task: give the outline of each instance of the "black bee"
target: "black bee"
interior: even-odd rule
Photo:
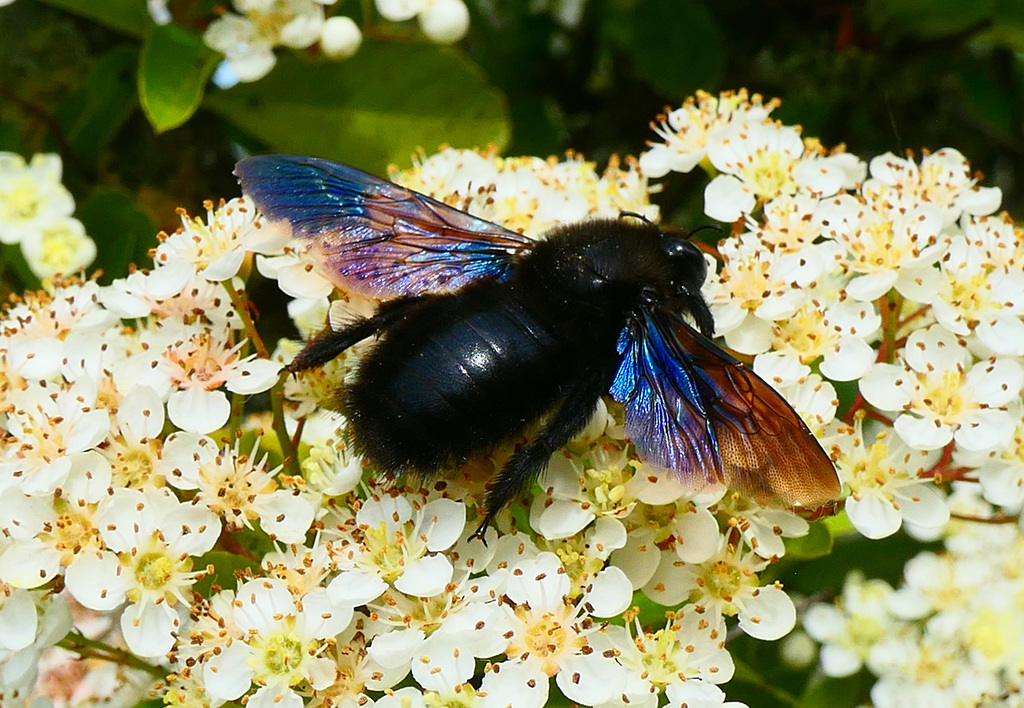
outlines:
[[[701,292],[707,268],[700,251],[685,238],[637,218],[591,220],[556,227],[536,241],[349,166],[311,157],[272,155],[243,159],[234,169],[244,191],[268,219],[289,222],[294,236],[305,239],[339,286],[380,300],[376,313],[315,337],[290,365],[293,372],[322,365],[363,339],[379,338],[342,394],[341,408],[347,414],[354,445],[374,466],[390,474],[435,475],[541,423],[539,430],[501,469],[483,501],[487,514],[476,534],[547,464],[548,458],[584,428],[602,395],[610,393],[625,409],[627,435],[644,461],[670,471],[694,488],[722,483],[764,504],[817,506],[837,497],[840,485],[830,459],[797,414],[772,387],[712,342],[714,321]]]

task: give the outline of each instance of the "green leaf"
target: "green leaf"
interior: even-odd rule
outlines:
[[[833,537],[828,526],[824,523],[811,523],[808,534],[802,537],[785,539],[786,557],[796,559],[810,559],[822,557],[831,553],[833,546]]]
[[[832,538],[858,534],[856,530],[845,511],[844,510],[834,515],[823,519],[822,523],[827,526]]]
[[[865,702],[871,681],[861,672],[852,676],[840,678],[821,677],[811,682],[799,701],[801,708],[852,708]]]
[[[657,90],[677,101],[699,89],[710,89],[716,86],[724,72],[725,58],[721,32],[712,14],[707,8],[693,0],[650,0],[639,5],[634,13],[633,52],[637,74]]]
[[[106,284],[116,278],[126,276],[130,263],[143,264],[148,263],[148,250],[156,245],[157,226],[145,211],[140,208],[131,197],[124,193],[108,188],[99,188],[91,194],[89,198],[79,205],[75,215],[85,224],[87,234],[96,241],[98,254],[92,269],[104,271],[100,282]]]
[[[207,47],[199,36],[174,25],[153,26],[146,36],[140,57],[138,75],[138,91],[144,112],[157,132],[163,132],[180,125],[189,119],[201,103],[206,84],[219,59],[219,55]]]
[[[149,15],[144,0],[41,0],[49,5],[95,21],[110,28],[132,35],[141,36],[147,27],[154,23]]]
[[[138,53],[133,46],[122,45],[108,52],[96,62],[77,90],[58,104],[54,112],[54,119],[61,128],[63,135],[78,157],[87,162],[95,163],[101,151],[111,142],[137,105],[133,75]]]
[[[869,0],[866,7],[867,17],[877,31],[892,31],[919,37],[932,39],[969,31],[987,21],[993,11],[995,0],[974,0],[967,2],[960,0]]]
[[[194,569],[198,571],[212,566],[213,572],[196,582],[193,589],[205,597],[210,597],[214,584],[222,589],[236,589],[238,584],[236,574],[247,570],[259,571],[259,563],[236,554],[224,551],[211,551],[197,558],[194,564]]]
[[[208,93],[205,104],[246,133],[263,142],[270,151],[311,154],[342,161],[379,173],[391,163],[408,164],[410,156],[419,147],[432,151],[445,142],[462,148],[493,144],[502,147],[509,139],[510,129],[504,97],[487,83],[479,69],[457,50],[431,44],[367,41],[353,58],[343,62],[307,62],[293,55],[282,55],[274,72],[258,82],[238,85],[227,91]]]
[[[996,0],[996,6],[993,15],[991,28],[979,35],[979,41],[999,46],[1006,46],[1016,52],[1024,52],[1024,4],[1017,0]]]
[[[37,289],[41,287],[41,282],[39,278],[33,271],[24,257],[19,244],[1,244],[0,249],[0,276],[2,276],[2,285],[0,289],[4,296],[26,290]]]

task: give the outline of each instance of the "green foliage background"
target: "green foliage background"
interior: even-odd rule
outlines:
[[[175,229],[177,205],[199,213],[203,199],[236,196],[232,165],[245,152],[310,152],[382,173],[390,162],[405,167],[416,148],[496,146],[506,154],[554,155],[572,148],[601,163],[614,154],[636,154],[653,135],[647,124],[658,112],[700,89],[713,92],[743,87],[784,101],[775,116],[832,146],[841,142],[858,156],[955,146],[1004,193],[1004,205],[1014,215],[1024,214],[1024,3],[1020,0],[717,0],[588,0],[579,26],[568,30],[557,23],[541,1],[469,2],[472,20],[469,36],[455,47],[438,47],[420,36],[414,25],[388,24],[372,14],[372,3],[340,0],[334,10],[354,17],[368,37],[357,55],[346,62],[328,61],[311,52],[280,51],[277,68],[263,80],[222,91],[207,84],[219,57],[202,44],[201,32],[216,15],[216,0],[171,0],[172,26],[153,26],[142,0],[20,0],[0,9],[0,149],[23,154],[55,150],[64,159],[64,181],[76,197],[78,216],[98,243],[104,282],[124,274],[130,262],[143,263],[158,229]],[[825,681],[810,668],[787,668],[776,645],[739,638],[730,648],[742,664],[727,692],[750,705],[854,706],[867,700],[868,675]],[[849,567],[897,582],[903,561],[919,549],[902,536],[879,543],[833,539],[821,532],[794,549],[776,569],[787,589],[820,598],[838,591]],[[708,221],[701,214],[702,177],[673,175],[657,198],[668,221],[690,226]],[[23,263],[7,263],[2,285],[6,294],[38,285]],[[263,327],[285,321],[279,301],[260,302]]]

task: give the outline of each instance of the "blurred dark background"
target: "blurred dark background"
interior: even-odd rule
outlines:
[[[362,26],[366,38],[360,53],[346,62],[323,61],[315,52],[280,49],[278,66],[265,79],[223,91],[211,87],[196,98],[195,112],[181,125],[158,133],[139,106],[150,22],[142,0],[18,0],[0,10],[0,149],[23,154],[57,150],[64,159],[65,181],[95,226],[103,209],[126,200],[138,209],[121,219],[173,228],[175,205],[196,211],[203,199],[237,194],[230,169],[240,149],[315,152],[381,173],[390,161],[405,167],[415,146],[430,152],[443,142],[462,148],[496,143],[505,154],[555,155],[571,148],[602,164],[612,153],[637,154],[652,135],[647,123],[666,106],[674,107],[696,90],[747,89],[784,100],[775,116],[832,146],[841,143],[859,156],[956,146],[992,184],[1004,188],[1004,206],[1017,215],[1024,210],[1024,6],[1020,0],[927,0],[813,1],[588,0],[575,26],[560,24],[557,10],[579,4],[469,0],[472,21],[468,37],[452,48],[423,41],[415,26],[394,25],[362,14],[366,5],[345,0],[327,10],[350,15]],[[684,221],[699,215],[700,176],[673,177],[659,199],[671,220]],[[217,13],[217,3],[170,1],[174,24],[197,38]]]

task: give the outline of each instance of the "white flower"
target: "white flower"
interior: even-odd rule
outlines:
[[[798,538],[806,535],[810,529],[808,523],[794,512],[783,509],[763,508],[751,501],[734,494],[726,496],[717,506],[717,511],[724,513],[728,519],[728,527],[737,529],[746,543],[756,554],[765,559],[771,560],[780,558],[785,555],[784,538]]]
[[[570,538],[553,542],[543,538],[539,539],[541,549],[555,553],[561,560],[570,581],[569,597],[574,598],[587,594],[591,614],[598,617],[612,617],[620,614],[627,609],[632,601],[633,586],[625,572],[613,564],[606,566],[609,556],[627,543],[626,529],[618,519],[603,516],[587,529],[586,534],[578,534]]]
[[[391,689],[408,675],[407,666],[398,671],[381,666],[367,654],[366,643],[370,637],[379,636],[381,628],[369,617],[356,613],[353,620],[346,629],[341,632],[322,654],[324,658],[330,659],[336,666],[334,681],[328,686],[314,690],[310,706],[337,706],[347,708],[374,708],[374,701],[366,691],[388,691],[383,698],[377,698],[378,702],[391,695]]]
[[[963,216],[960,225],[967,241],[982,251],[989,267],[1020,267],[1024,262],[1024,240],[1019,229],[1015,228],[1014,221],[1008,213],[998,215],[978,217]]]
[[[468,31],[470,20],[469,12],[463,0],[430,0],[424,10],[419,13],[418,20],[420,27],[426,36],[436,43],[449,44],[459,41],[464,37]]]
[[[932,203],[943,211],[943,226],[950,226],[964,213],[976,216],[991,214],[998,208],[1001,201],[1001,190],[996,187],[979,187],[971,175],[969,164],[960,152],[951,148],[944,148],[924,156],[919,167],[911,158],[900,158],[889,152],[872,159],[869,166],[871,178],[864,183],[863,190],[866,196],[883,192],[888,188],[896,188],[902,193],[915,196],[919,201]]]
[[[512,603],[502,607],[510,625],[505,653],[509,660],[492,666],[483,683],[484,691],[521,696],[517,706],[539,708],[546,703],[549,677],[553,677],[565,698],[585,705],[597,705],[621,694],[626,684],[626,672],[612,658],[592,649],[588,636],[600,629],[588,620],[585,611],[586,595],[576,605],[567,600],[569,580],[557,557],[549,553],[542,553],[535,558],[522,561],[511,570],[505,594]]]
[[[923,527],[940,527],[948,521],[950,512],[939,489],[925,474],[938,460],[939,454],[911,449],[901,438],[890,435],[888,430],[878,431],[872,442],[866,440],[863,431],[863,417],[858,417],[850,434],[839,436],[837,444],[839,455],[836,465],[841,479],[851,490],[845,504],[846,511],[855,528],[865,537],[875,539],[886,537],[898,531],[905,520]]]
[[[939,449],[955,439],[957,444],[969,450],[984,451],[1009,443],[1015,423],[1005,409],[1006,404],[1018,396],[1024,383],[1024,372],[1016,360],[998,357],[971,365],[971,356],[964,342],[940,326],[934,325],[924,330],[916,330],[909,336],[899,364],[877,364],[860,381],[861,393],[869,403],[884,411],[902,411],[894,424],[897,433],[912,448],[922,450]]]
[[[760,354],[755,358],[754,371],[769,381],[788,382],[811,374],[810,365],[821,358],[819,372],[835,381],[848,381],[858,379],[870,369],[876,358],[876,353],[869,344],[876,337],[882,321],[872,304],[850,301],[824,303],[815,298],[804,303],[791,317],[776,322],[773,327],[772,351]]]
[[[671,606],[687,599],[707,611],[705,618],[724,633],[724,617],[739,616],[739,628],[754,638],[771,641],[780,638],[794,628],[796,617],[795,605],[778,584],[759,586],[758,574],[769,564],[754,553],[742,553],[741,548],[729,546],[723,537],[719,551],[707,561],[697,564],[669,561],[665,556],[659,569],[643,589],[646,595],[660,604]]]
[[[97,389],[90,378],[83,376],[73,384],[52,392],[42,388],[33,388],[23,393],[18,407],[8,414],[6,425],[10,438],[0,449],[0,489],[16,486],[27,495],[48,495],[64,484],[75,466],[82,463],[82,456],[104,440],[110,428],[109,413],[97,407]]]
[[[165,419],[164,405],[158,394],[148,386],[137,386],[128,392],[117,407],[112,428],[108,436],[107,443],[101,451],[110,464],[115,487],[130,487],[139,488],[149,483],[161,486],[167,471],[161,457],[164,442],[162,436]]]
[[[323,4],[314,0],[279,0],[272,3],[249,0],[235,0],[234,5],[239,14],[225,13],[212,22],[203,35],[204,43],[225,55],[226,72],[221,72],[219,85],[225,89],[235,81],[255,81],[269,73],[276,61],[272,48],[281,45],[302,49],[319,40],[324,23]]]
[[[22,300],[8,309],[0,327],[0,346],[7,377],[40,380],[55,378],[71,357],[87,352],[98,352],[104,343],[103,336],[117,321],[117,316],[100,305],[102,290],[97,283],[90,281],[82,283],[75,282],[55,288],[51,294],[26,294]]]
[[[341,496],[354,490],[361,480],[363,472],[362,458],[354,453],[346,443],[343,417],[339,414],[324,410],[319,410],[306,416],[302,434],[303,444],[309,446],[307,455],[300,464],[307,488],[329,497]]]
[[[1024,503],[1024,411],[1019,403],[1015,403],[1010,406],[1009,411],[1016,425],[1012,438],[1006,444],[986,454],[981,454],[960,450],[954,452],[953,463],[974,468],[985,499],[995,505],[1017,509]]]
[[[916,200],[911,196],[891,191],[872,198],[859,198],[845,193],[823,202],[816,213],[823,223],[823,232],[846,248],[846,267],[854,276],[846,285],[844,292],[856,300],[869,301],[877,299],[894,287],[903,294],[913,298],[921,288],[927,288],[918,281],[929,282],[935,276],[933,266],[945,251],[948,238],[942,231],[942,211],[937,205]]]
[[[846,579],[841,596],[835,605],[820,603],[815,603],[808,608],[803,620],[804,627],[811,637],[823,644],[820,654],[821,670],[828,676],[838,677],[851,675],[859,670],[876,642],[894,632],[897,623],[888,612],[888,602],[894,590],[882,580],[866,580],[859,573],[851,572]]]
[[[578,533],[596,518],[607,517],[621,518],[628,514],[636,502],[627,492],[627,484],[632,474],[625,447],[606,445],[583,446],[579,454],[555,453],[539,480],[546,493],[535,496],[531,509],[530,524],[545,538],[552,540],[567,538]]]
[[[831,267],[828,250],[810,244],[797,251],[772,252],[751,232],[725,241],[719,246],[723,261],[721,271],[713,276],[711,270],[703,290],[714,315],[717,335],[724,336],[729,347],[746,354],[758,354],[770,348],[774,336],[772,323],[793,317],[807,301],[810,294],[808,288]]]
[[[167,4],[169,0],[147,0],[147,9],[154,22],[159,25],[165,25],[170,23],[173,19]]]
[[[351,622],[352,612],[328,602],[325,591],[321,590],[296,599],[281,581],[270,579],[253,579],[239,587],[233,605],[233,620],[243,636],[203,663],[203,683],[213,698],[233,701],[248,692],[253,682],[260,687],[248,697],[246,705],[252,708],[301,708],[303,702],[295,687],[304,682],[314,689],[326,689],[336,678],[336,664],[322,654],[329,644],[325,640],[339,634]]]
[[[615,651],[618,661],[628,672],[627,684],[621,696],[603,706],[621,705],[620,700],[628,700],[628,705],[657,706],[659,693],[668,693],[670,705],[688,705],[701,706],[705,703],[687,701],[679,692],[695,689],[697,685],[726,683],[733,677],[734,661],[724,646],[725,638],[695,610],[678,612],[657,632],[645,632],[638,621],[621,626],[609,626],[601,633],[594,636],[594,642],[600,648],[607,646]]]
[[[853,187],[848,158],[841,156],[825,156],[810,152],[805,157],[805,147],[797,128],[763,121],[759,122],[735,122],[712,136],[707,145],[707,155],[711,163],[721,173],[710,182],[705,190],[705,214],[720,221],[733,222],[752,211],[758,202],[764,203],[782,195],[791,195],[802,192],[818,197],[829,197],[844,187]]]
[[[301,543],[311,526],[316,510],[312,501],[295,489],[280,488],[276,476],[281,467],[270,469],[265,452],[260,458],[260,441],[257,437],[250,454],[241,453],[238,439],[231,447],[218,448],[215,441],[188,433],[170,435],[165,446],[167,463],[175,466],[167,481],[180,490],[198,490],[195,499],[222,518],[230,529],[252,528],[252,522],[258,520],[263,531],[271,537],[285,543]]]
[[[395,22],[401,22],[411,19],[424,9],[426,5],[426,0],[375,0],[376,7],[381,16],[390,21]]]
[[[588,218],[617,218],[622,211],[637,212],[652,220],[657,218],[657,207],[649,203],[646,181],[633,162],[624,169],[613,159],[602,175],[597,172],[593,164],[573,155],[562,161],[546,161],[535,158],[500,158],[463,150],[446,149],[423,160],[413,169],[390,175],[394,181],[493,222],[538,238],[554,225],[579,221]]]
[[[4,706],[9,703],[8,697],[26,696],[32,694],[42,663],[42,653],[66,636],[73,628],[73,620],[65,597],[44,591],[11,590],[4,587],[0,593],[0,679],[0,697],[4,698]]]
[[[707,143],[732,122],[753,123],[766,120],[769,113],[778,105],[778,101],[763,102],[761,95],[749,96],[746,90],[723,92],[716,97],[699,90],[694,98],[690,98],[679,108],[657,117],[651,126],[663,143],[651,142],[649,150],[640,156],[640,167],[648,177],[657,178],[665,176],[669,171],[689,172],[705,158]]]
[[[198,576],[193,570],[192,557],[210,551],[222,528],[219,519],[203,507],[179,502],[168,491],[149,488],[143,491],[118,489],[96,519],[107,551],[83,556],[66,572],[67,587],[77,600],[91,609],[106,611],[114,610],[127,599],[130,603],[121,616],[121,629],[128,647],[136,654],[146,657],[162,656],[171,648],[179,621],[176,606],[190,607],[190,599],[187,592]]]
[[[349,16],[332,16],[325,21],[320,40],[320,46],[325,55],[337,59],[345,59],[354,55],[358,50],[362,42],[362,34],[360,28]]]
[[[184,280],[196,273],[209,280],[220,282],[233,278],[238,272],[248,251],[267,253],[279,252],[283,244],[272,237],[279,232],[262,229],[254,208],[243,196],[222,204],[215,210],[211,201],[205,202],[206,220],[191,217],[180,209],[182,229],[164,238],[156,250],[153,263],[160,268],[170,268],[182,271]]]
[[[41,228],[33,237],[22,239],[21,248],[27,262],[33,273],[41,279],[48,279],[60,275],[70,275],[90,265],[95,258],[97,251],[95,242],[86,235],[84,227],[80,221],[69,216],[55,221]]]
[[[956,236],[952,240],[945,256],[940,263],[942,276],[932,297],[926,301],[931,304],[936,320],[947,329],[961,337],[974,333],[990,351],[998,355],[1024,356],[1024,272],[1019,265],[997,265],[991,262],[979,242],[969,242],[965,236]]]
[[[232,346],[222,330],[209,327],[192,327],[183,329],[181,338],[162,346],[151,346],[136,356],[114,376],[125,389],[134,384],[148,385],[167,397],[167,411],[170,421],[181,429],[202,434],[213,431],[226,423],[230,413],[230,404],[221,386],[233,393],[250,394],[265,391],[276,382],[281,365],[270,360],[239,356],[244,343]]]
[[[454,567],[443,552],[455,544],[463,532],[466,522],[465,508],[462,503],[443,498],[425,502],[414,499],[415,506],[404,496],[393,494],[367,500],[356,513],[354,529],[338,529],[346,535],[335,541],[333,550],[340,572],[327,588],[333,601],[359,605],[375,599],[390,586],[401,592],[418,597],[430,597],[441,593],[453,577]]]
[[[873,646],[868,657],[867,665],[879,678],[871,689],[872,704],[878,708],[898,708],[907,705],[908,699],[913,701],[913,705],[946,708],[969,705],[981,705],[985,696],[996,696],[1003,692],[1000,681],[967,653],[957,638],[927,632],[922,635],[915,631],[906,631],[897,636],[887,637]]]
[[[91,451],[78,455],[57,496],[27,496],[16,488],[8,488],[0,497],[0,525],[11,538],[0,555],[0,580],[18,587],[34,588],[43,585],[84,557],[103,550],[97,515],[110,493],[111,477],[110,466],[99,452]]]
[[[15,244],[38,238],[44,229],[52,226],[71,215],[74,209],[74,200],[70,193],[61,183],[62,166],[60,157],[55,154],[36,154],[28,164],[17,154],[0,152],[0,243]]]
[[[321,262],[314,255],[307,253],[309,243],[299,245],[299,250],[287,252],[283,255],[270,257],[260,256],[256,258],[257,270],[266,278],[277,280],[279,288],[286,294],[294,298],[313,299],[325,298],[335,291],[331,280],[332,274],[326,272]]]

